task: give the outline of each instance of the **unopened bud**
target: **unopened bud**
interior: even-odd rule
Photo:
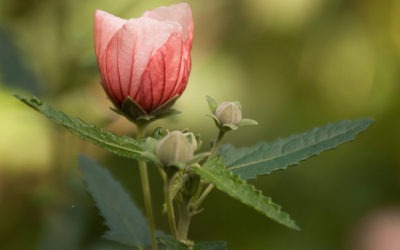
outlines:
[[[162,163],[166,166],[173,164],[185,164],[193,158],[194,150],[192,142],[189,141],[186,135],[179,131],[173,131],[167,135],[159,141],[156,150],[156,154]]]
[[[215,116],[217,117],[221,125],[228,124],[238,125],[242,119],[242,114],[240,106],[237,103],[233,102],[222,102],[217,108],[215,112]]]

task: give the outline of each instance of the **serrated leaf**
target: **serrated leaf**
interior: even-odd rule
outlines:
[[[192,168],[193,171],[209,182],[213,184],[220,190],[234,198],[260,212],[271,219],[292,229],[299,230],[298,227],[288,214],[282,211],[280,206],[272,202],[270,198],[265,196],[253,186],[247,183],[238,176],[234,174],[229,170],[226,169],[220,158],[215,158],[208,161],[201,167],[196,167]]]
[[[105,220],[105,224],[109,227],[109,231],[105,233],[104,237],[110,240],[116,241],[130,246],[134,246],[138,247],[145,246],[150,244],[150,237],[149,228],[146,220],[142,213],[135,204],[123,188],[110,174],[106,169],[99,166],[95,161],[84,156],[80,156],[79,159],[80,167],[84,177],[88,189],[101,213]]]
[[[144,151],[145,144],[127,136],[119,136],[114,133],[98,128],[95,125],[87,123],[78,118],[69,116],[62,112],[54,109],[49,105],[34,97],[28,99],[20,96],[15,95],[18,99],[32,108],[38,111],[57,124],[62,126],[82,139],[92,143],[120,156],[135,159],[146,160],[150,160],[154,161],[155,159],[153,155]]]
[[[160,238],[158,239],[161,244],[161,245],[160,249],[165,250],[189,250],[189,247],[187,246],[183,243],[179,241],[175,240],[171,238]]]
[[[236,148],[231,145],[222,145],[220,149],[219,153],[224,159],[224,164],[233,172],[245,180],[255,178],[259,175],[268,174],[275,170],[284,169],[289,166],[297,164],[301,161],[309,158],[327,150],[334,149],[339,145],[353,140],[355,136],[366,129],[373,121],[370,119],[360,119],[351,121],[341,121],[333,124],[329,124],[323,127],[316,128],[301,134],[293,135],[287,138],[277,140],[272,143],[261,143],[251,147]]]
[[[227,243],[224,241],[211,241],[207,242],[195,242],[194,249],[195,250],[226,250],[227,248]]]
[[[192,248],[181,242],[173,239],[171,238],[160,238],[157,240],[159,240],[161,244],[160,249],[165,250],[191,250],[189,249],[198,250],[226,250],[227,246],[226,242],[222,241],[213,241],[199,242],[195,242]]]

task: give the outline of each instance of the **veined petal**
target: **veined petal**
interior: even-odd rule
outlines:
[[[182,33],[173,33],[162,47],[157,50],[151,57],[142,77],[142,87],[140,90],[144,106],[151,110],[153,110],[164,103],[169,100],[174,96],[173,92],[179,83],[179,80],[182,63],[182,54],[183,48]]]
[[[193,21],[192,12],[189,3],[179,3],[166,7],[159,7],[153,10],[145,12],[142,16],[154,19],[161,21],[167,21],[178,22],[182,29],[183,35],[183,39],[192,41],[193,37]]]
[[[176,25],[169,23],[163,23],[154,19],[144,18],[132,19],[127,22],[123,26],[112,38],[106,50],[106,68],[111,82],[119,85],[119,89],[122,96],[131,96],[139,105],[142,101],[142,97],[138,96],[138,91],[143,83],[141,81],[142,75],[153,53],[159,49],[167,40],[176,29]]]
[[[98,61],[99,60],[106,48],[109,42],[114,35],[123,25],[127,20],[120,18],[101,10],[96,10],[94,16],[94,34],[95,50]]]

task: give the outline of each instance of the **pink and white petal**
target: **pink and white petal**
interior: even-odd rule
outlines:
[[[181,68],[182,68],[183,46],[182,35],[179,33],[174,33],[168,40],[164,46],[159,49],[158,53],[161,54],[164,59],[165,63],[164,67],[166,72],[165,82],[165,86],[161,98],[157,103],[157,105],[161,105],[176,95],[175,90],[179,84]]]
[[[126,96],[124,96],[121,87],[121,79],[119,71],[119,39],[111,39],[107,47],[104,55],[102,58],[102,65],[105,65],[103,70],[104,74],[104,78],[106,78],[106,85],[112,94],[117,99],[115,99],[118,104],[122,103]]]
[[[175,29],[175,25],[168,24],[160,22],[159,21],[147,18],[131,19],[127,24],[123,25],[126,32],[126,37],[132,36],[136,33],[135,40],[135,45],[132,49],[131,55],[134,66],[131,70],[129,92],[128,94],[132,97],[136,96],[141,84],[142,76],[146,68],[153,53],[159,49],[165,43]]]
[[[142,86],[141,90],[144,104],[147,107],[152,107],[147,111],[152,111],[170,99],[175,95],[172,95],[175,88],[178,83],[182,59],[183,43],[181,33],[173,33],[164,45],[160,48],[152,55],[146,68],[142,76]]]
[[[94,35],[95,49],[97,60],[100,61],[100,59],[103,55],[106,48],[109,42],[114,35],[123,25],[127,20],[120,18],[101,10],[96,10],[94,16]]]
[[[146,17],[166,22],[177,22],[181,26],[184,40],[193,40],[193,20],[191,8],[188,3],[179,3],[166,7],[159,7],[153,10],[148,11],[143,14],[142,17]]]

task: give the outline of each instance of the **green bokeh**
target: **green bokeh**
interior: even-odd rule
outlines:
[[[156,124],[179,129],[188,128],[203,135],[205,148],[217,133],[212,121],[204,115],[208,112],[205,96],[210,95],[220,102],[237,100],[241,102],[245,116],[259,121],[260,126],[243,128],[225,138],[239,147],[286,136],[334,121],[362,117],[374,117],[376,122],[367,132],[360,135],[356,141],[291,168],[262,177],[253,183],[290,213],[302,230],[298,232],[288,230],[217,191],[204,203],[205,211],[194,218],[190,237],[199,240],[226,240],[232,250],[352,249],[360,224],[368,214],[390,207],[400,210],[400,132],[400,18],[400,2],[395,0],[374,1],[336,0],[205,0],[191,2],[195,24],[195,34],[192,57],[193,66],[189,85],[176,107],[184,112],[178,117]],[[110,104],[100,86],[93,46],[93,11],[99,8],[128,19],[158,5],[166,5],[177,1],[102,0],[98,1],[76,0],[0,0],[0,249],[115,249],[114,245],[107,245],[99,238],[105,228],[83,187],[76,163],[77,154],[82,153],[93,156],[115,174],[138,202],[142,204],[138,172],[132,161],[115,157],[70,135],[62,129],[54,126],[13,98],[12,93],[37,95],[58,109],[121,134],[133,134],[134,127],[108,109]],[[157,171],[151,171],[158,226],[167,231],[166,216],[161,215],[162,198],[160,180]]]

